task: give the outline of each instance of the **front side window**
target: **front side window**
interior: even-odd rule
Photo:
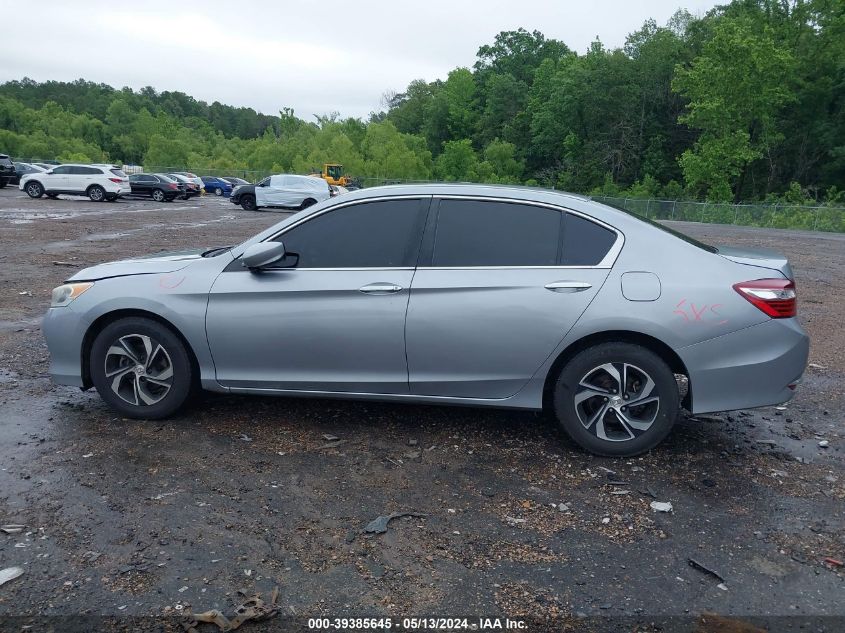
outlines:
[[[340,208],[317,216],[277,237],[276,241],[284,242],[287,254],[279,267],[316,268],[379,268],[406,267],[415,265],[425,213],[426,203],[420,199],[368,202]]]
[[[60,166],[53,168],[52,173],[60,175],[64,174],[68,174],[72,173],[71,171],[71,167],[65,166]]]
[[[557,266],[563,212],[547,208],[516,203],[474,200],[441,200],[439,207],[434,242],[432,266],[439,267],[511,266],[515,267],[532,266]]]

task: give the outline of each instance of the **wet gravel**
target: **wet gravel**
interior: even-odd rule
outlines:
[[[0,630],[64,623],[55,630],[73,629],[66,616],[89,615],[104,629],[143,621],[145,630],[181,630],[173,617],[184,607],[230,611],[239,590],[267,592],[277,585],[282,616],[441,615],[527,616],[535,628],[602,630],[729,630],[724,622],[703,623],[699,615],[714,612],[776,630],[799,625],[803,616],[841,616],[812,622],[820,631],[845,629],[845,569],[834,562],[845,560],[845,334],[841,325],[845,279],[845,235],[674,223],[682,230],[707,242],[776,248],[788,254],[796,271],[802,321],[812,336],[811,365],[795,399],[786,406],[681,419],[672,435],[653,453],[631,460],[593,458],[570,445],[546,415],[473,409],[208,395],[180,417],[160,423],[120,419],[93,393],[52,385],[47,377],[47,351],[38,327],[52,288],[78,268],[103,261],[164,250],[236,243],[281,219],[282,213],[248,213],[222,199],[210,198],[162,204],[138,200],[96,204],[83,199],[31,200],[7,187],[0,196],[0,524],[23,524],[24,531],[0,535],[0,567],[23,566],[24,575],[0,587]],[[377,516],[408,511],[426,515],[393,519],[384,535],[365,534],[363,528]],[[655,500],[672,502],[673,513],[656,513],[649,505]],[[718,573],[725,582],[688,564],[690,557]],[[670,615],[678,628],[649,628]],[[264,630],[269,624],[249,623],[243,630]],[[86,619],[79,630],[96,628]]]

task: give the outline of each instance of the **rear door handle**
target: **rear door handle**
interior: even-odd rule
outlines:
[[[393,294],[402,290],[402,287],[398,285],[386,282],[375,282],[359,288],[359,291],[366,294],[379,295]]]
[[[575,281],[557,281],[545,285],[544,287],[548,290],[559,293],[572,293],[584,291],[589,289],[592,287],[590,283]]]

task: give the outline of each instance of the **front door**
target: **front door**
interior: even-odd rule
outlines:
[[[346,204],[309,217],[274,238],[284,243],[288,255],[274,267],[251,273],[235,261],[216,280],[210,292],[206,323],[208,338],[219,382],[227,387],[253,389],[380,393],[393,394],[408,392],[404,329],[409,293],[429,199],[407,198]]]
[[[498,399],[515,395],[530,379],[585,311],[609,274],[609,265],[602,261],[618,238],[615,231],[558,209],[521,203],[460,199],[443,199],[434,203],[432,213],[437,213],[436,225],[427,229],[434,232],[429,253],[424,253],[413,282],[406,326],[410,389],[413,394],[471,398]],[[583,253],[587,240],[595,246]]]

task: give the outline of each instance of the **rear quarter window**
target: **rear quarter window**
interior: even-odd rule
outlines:
[[[587,219],[570,213],[565,214],[562,251],[563,257],[562,264],[569,266],[594,266],[599,264],[611,249],[617,238],[617,234],[613,231]]]
[[[123,170],[119,169],[111,169],[110,172],[114,175],[121,178],[126,178],[127,176]]]

